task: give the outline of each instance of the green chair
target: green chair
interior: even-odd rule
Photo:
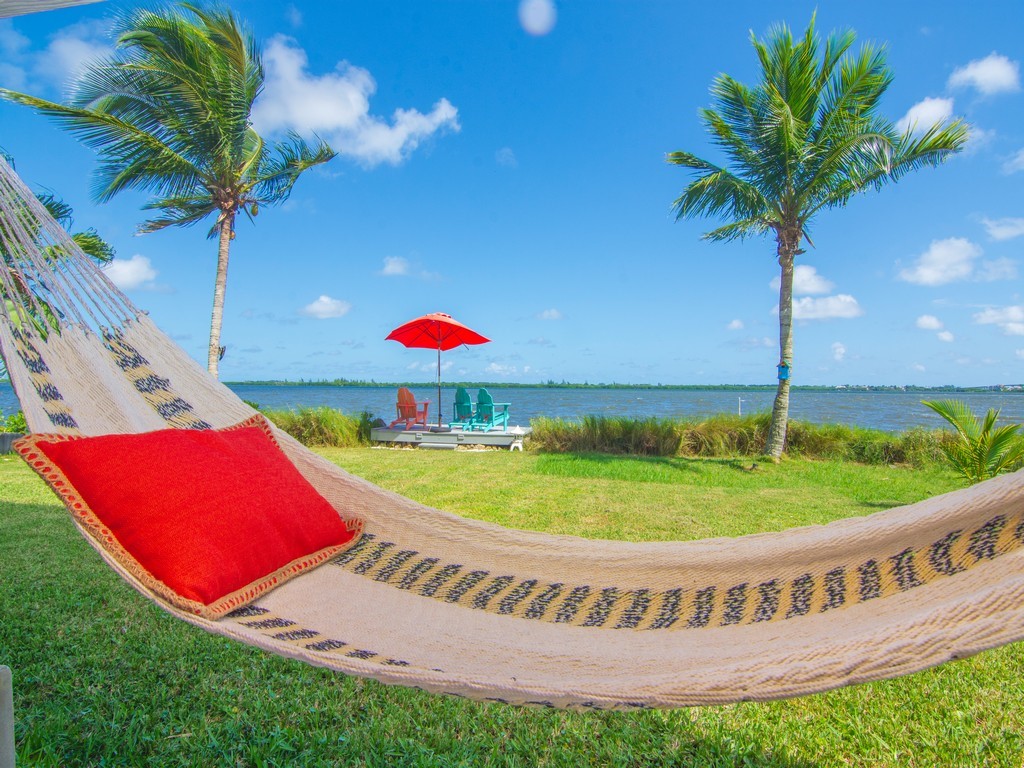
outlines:
[[[450,428],[459,427],[465,429],[472,419],[473,415],[473,403],[468,392],[465,388],[460,386],[456,390],[453,410],[454,420],[449,423]]]
[[[511,403],[495,403],[492,397],[486,389],[480,388],[478,395],[476,409],[470,421],[463,428],[472,431],[477,430],[486,432],[499,429],[503,431],[507,430],[508,422],[508,411]]]

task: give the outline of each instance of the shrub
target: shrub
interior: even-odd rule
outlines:
[[[531,446],[537,450],[560,453],[566,452],[585,453],[589,452],[659,456],[676,455],[680,448],[680,433],[677,424],[671,420],[652,418],[638,420],[618,417],[586,416],[580,422],[545,418],[535,419],[532,423]]]
[[[309,446],[353,447],[362,443],[362,428],[364,417],[369,421],[369,414],[362,414],[358,420],[339,411],[328,407],[302,407],[296,410],[264,410],[264,415],[280,428],[303,444]],[[366,439],[369,433],[366,429]]]
[[[543,418],[533,420],[530,445],[535,450],[556,453],[583,453],[592,452],[643,455],[711,457],[758,456],[764,453],[770,421],[769,412],[743,416],[722,414],[695,421],[660,419],[635,419],[586,416],[580,421]],[[950,437],[941,430],[915,429],[899,434],[838,424],[817,424],[790,420],[787,438],[787,453],[809,458],[838,459],[870,464],[906,464],[921,466],[943,459],[942,446]]]
[[[17,433],[28,433],[29,431],[23,411],[19,411],[10,415],[3,419],[0,411],[0,432]]]
[[[681,433],[681,454],[702,457],[748,455],[761,455],[764,451],[770,418],[767,413],[743,417],[735,415],[720,414],[698,422],[679,422],[678,427]]]

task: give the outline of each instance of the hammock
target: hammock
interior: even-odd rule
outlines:
[[[577,709],[673,707],[783,698],[902,675],[1024,638],[1024,473],[1010,474],[970,488],[873,515],[772,534],[679,543],[607,542],[510,530],[431,509],[352,476],[275,429],[274,434],[290,462],[348,522],[364,531],[353,547],[218,619],[203,618],[161,599],[142,578],[114,558],[95,531],[75,520],[84,536],[125,580],[173,614],[202,628],[284,656],[389,683],[482,700]],[[224,428],[253,417],[254,411],[206,373],[121,294],[52,220],[6,163],[0,160],[0,281],[5,300],[0,318],[0,349],[32,432],[95,436],[180,428]]]

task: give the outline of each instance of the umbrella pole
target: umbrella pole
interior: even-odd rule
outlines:
[[[437,388],[438,394],[437,401],[438,427],[441,427],[442,423],[441,418],[441,365],[440,361],[441,349],[439,344],[437,355]]]

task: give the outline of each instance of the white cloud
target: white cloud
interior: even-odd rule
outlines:
[[[916,134],[925,132],[937,123],[943,122],[951,118],[953,113],[953,99],[927,97],[910,108],[904,117],[899,120],[896,125],[897,130],[902,133],[909,131]]]
[[[899,279],[919,285],[936,286],[971,278],[974,268],[974,261],[983,253],[980,247],[964,238],[950,238],[944,240],[934,241],[930,244],[929,249],[917,259],[913,267],[901,270],[899,274]]]
[[[551,32],[555,25],[557,18],[556,9],[552,0],[521,0],[518,11],[519,20],[524,30],[533,36],[542,36]]]
[[[63,90],[80,74],[85,64],[98,58],[107,58],[114,53],[108,37],[106,23],[99,21],[85,21],[61,29],[52,35],[46,47],[35,51],[31,50],[31,40],[15,29],[10,20],[0,20],[0,81],[6,87],[22,90]]]
[[[412,362],[407,366],[407,370],[428,373],[437,373],[437,367],[436,360],[426,362]],[[441,368],[442,373],[449,371],[454,365],[453,361],[449,359],[442,359]]]
[[[536,315],[536,318],[542,320],[561,320],[563,317],[562,313],[557,309],[551,308],[542,311]]]
[[[74,81],[83,71],[88,64],[96,60],[111,57],[114,52],[107,35],[108,31],[106,23],[98,21],[78,23],[58,31],[52,38],[45,51],[37,57],[34,67],[34,73],[59,88],[64,88]]]
[[[727,326],[727,330],[742,330],[744,327],[744,323],[739,319],[733,319]]]
[[[317,299],[300,310],[301,314],[321,319],[328,319],[341,317],[348,313],[351,308],[351,304],[346,301],[332,298],[326,295],[322,295]]]
[[[1015,355],[1019,358],[1024,359],[1024,349],[1019,349],[1015,350]]]
[[[9,19],[4,19],[0,21],[0,51],[6,56],[12,56],[20,54],[29,47],[31,40],[13,27],[13,22]]]
[[[153,283],[158,273],[152,266],[150,258],[137,254],[128,259],[121,259],[115,258],[102,268],[109,279],[121,290],[128,291],[140,289],[151,290],[156,287]]]
[[[1006,258],[1001,258],[991,261],[986,261],[982,262],[975,275],[976,280],[982,282],[988,282],[1006,280],[1014,280],[1017,276],[1017,267],[1015,262]]]
[[[846,355],[847,350],[844,344],[837,341],[831,345],[832,354],[834,359],[839,362],[843,361]]]
[[[513,365],[506,365],[492,362],[485,368],[485,372],[502,376],[507,376],[517,374],[517,368]]]
[[[815,267],[807,265],[798,265],[794,267],[793,282],[793,295],[798,296],[827,294],[835,286],[832,282],[818,274]],[[781,283],[781,277],[774,277],[769,286],[775,291],[779,290]]]
[[[370,114],[369,98],[376,92],[376,82],[368,71],[343,61],[338,64],[333,72],[318,76],[307,72],[308,59],[306,53],[290,38],[279,34],[271,39],[263,52],[267,75],[265,89],[253,108],[253,121],[259,130],[269,132],[296,131],[303,135],[319,134],[336,150],[370,166],[385,163],[397,165],[407,158],[421,143],[436,134],[460,130],[457,109],[445,98],[438,100],[427,115],[415,109],[395,109],[390,122]]]
[[[928,330],[941,330],[944,326],[942,322],[937,317],[930,315],[922,315],[916,319],[916,326],[921,329]]]
[[[949,343],[954,341],[954,334],[947,330],[943,330],[937,334],[937,338],[941,341]]]
[[[1024,235],[1024,218],[1003,218],[994,220],[986,217],[981,220],[990,238],[998,241],[1009,240]]]
[[[1007,174],[1011,174],[1020,171],[1024,171],[1024,149],[1021,149],[1013,156],[1005,161],[1002,166],[1002,171]]]
[[[497,164],[506,167],[513,168],[518,167],[518,160],[513,150],[508,147],[504,147],[495,152],[495,160]]]
[[[406,276],[409,272],[409,264],[408,260],[402,257],[385,257],[384,262],[384,266],[380,272],[381,275],[388,276]]]
[[[974,322],[978,324],[993,324],[1001,328],[1006,335],[1024,336],[1024,306],[1019,305],[1000,308],[989,308],[973,315]]]
[[[793,302],[793,319],[798,320],[817,320],[842,318],[846,319],[858,317],[864,314],[855,297],[845,294],[838,295],[819,298],[806,297],[798,299]]]
[[[995,139],[997,135],[996,129],[985,129],[971,123],[968,127],[967,140],[964,149],[965,154],[972,154],[984,147],[990,145]]]
[[[15,29],[12,23],[9,19],[0,20],[0,81],[7,87],[17,89],[24,88],[26,76],[24,68],[19,64],[31,41]]]
[[[289,24],[294,28],[302,27],[303,22],[303,15],[300,9],[293,3],[289,3],[284,10],[285,17]]]
[[[972,61],[952,73],[948,81],[948,88],[972,87],[984,95],[991,95],[1003,92],[1013,92],[1020,89],[1020,79],[1019,64],[1005,56],[994,52],[985,58]]]
[[[915,363],[912,367],[914,371],[921,372],[925,372],[926,370],[925,366],[919,363]]]
[[[434,281],[439,280],[441,276],[437,273],[418,268],[414,269],[412,263],[407,259],[403,257],[390,256],[384,258],[384,264],[381,270],[377,274],[387,277],[414,277],[426,281]]]

